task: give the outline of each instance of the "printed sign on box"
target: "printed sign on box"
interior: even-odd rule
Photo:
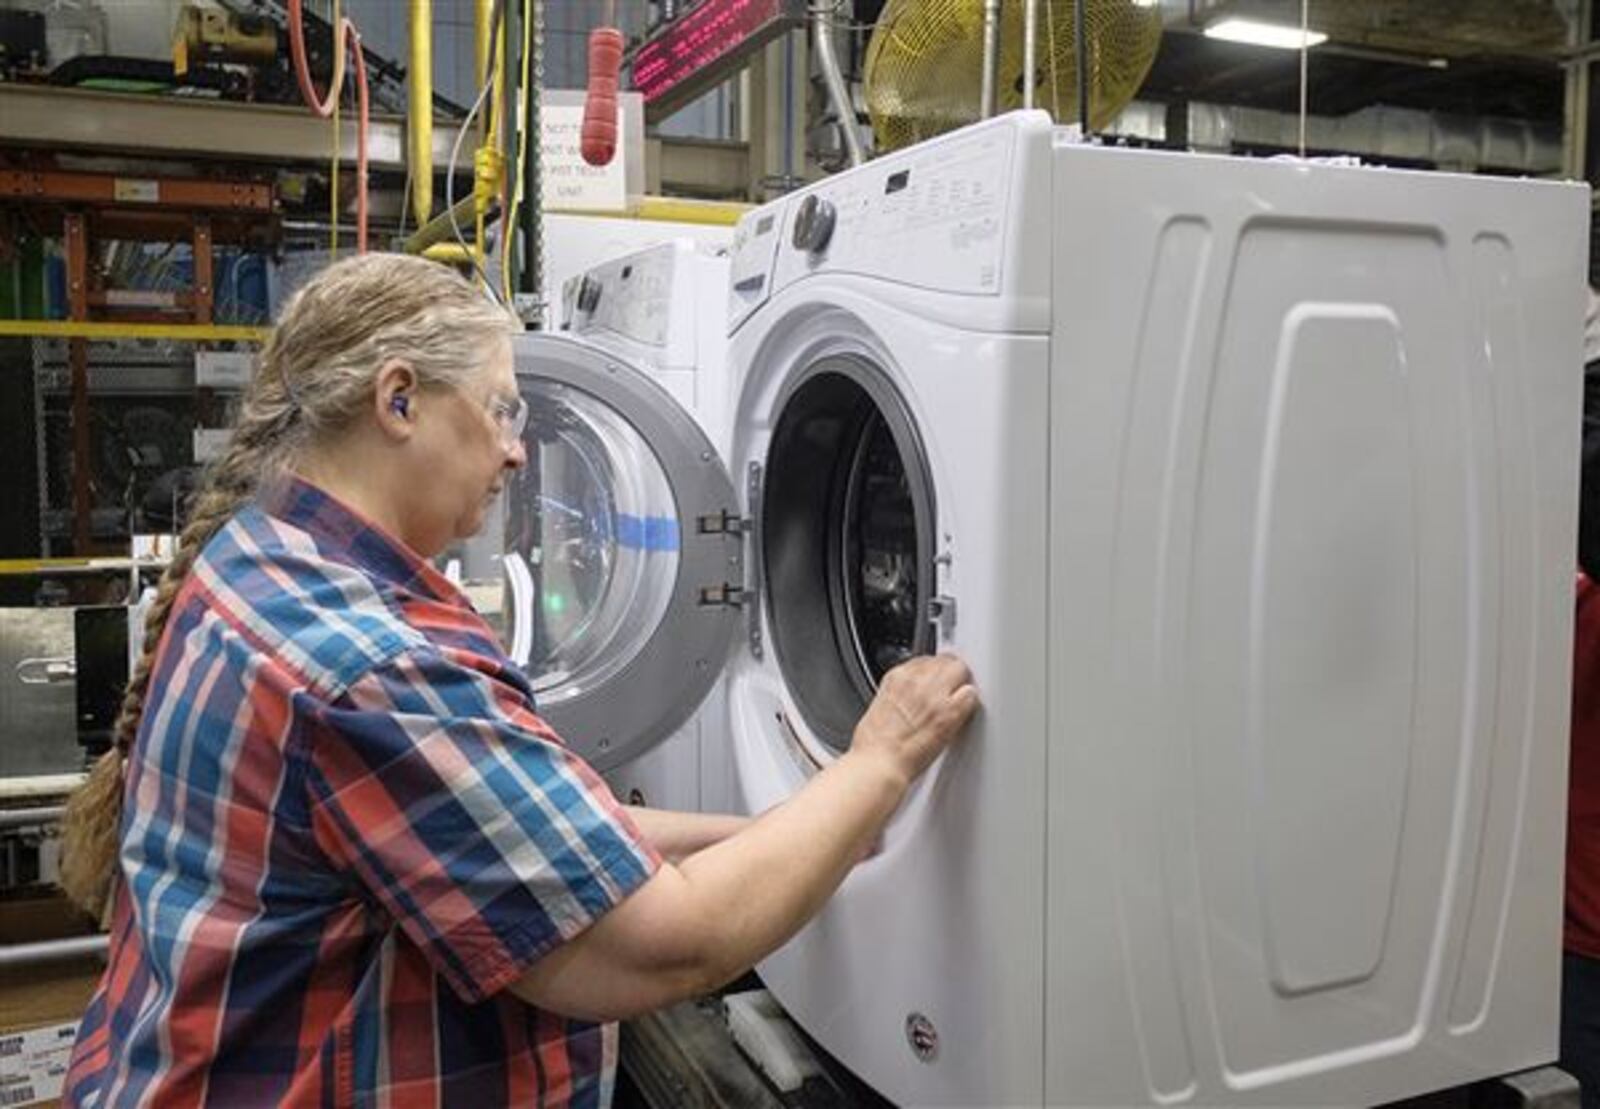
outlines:
[[[0,1035],[0,1105],[7,1109],[18,1109],[60,1096],[77,1030],[77,1021]]]
[[[641,95],[633,91],[618,94],[618,138],[615,156],[607,166],[591,166],[582,158],[581,137],[585,93],[574,90],[548,90],[543,97],[540,114],[542,193],[545,211],[625,213],[643,190],[643,111]]]

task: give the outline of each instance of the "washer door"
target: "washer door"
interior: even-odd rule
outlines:
[[[524,436],[528,464],[506,486],[501,625],[513,660],[523,667],[535,690],[539,712],[575,750],[602,772],[621,765],[670,735],[687,720],[719,678],[740,617],[743,557],[735,491],[715,450],[694,419],[645,374],[591,345],[545,333],[516,338],[516,373],[531,415]]]
[[[896,664],[935,649],[933,608],[936,518],[933,485],[921,440],[909,410],[883,368],[863,354],[832,354],[813,361],[791,377],[780,397],[767,456],[759,516],[760,563],[772,643],[787,686],[812,735],[833,754],[842,753],[884,674]]]

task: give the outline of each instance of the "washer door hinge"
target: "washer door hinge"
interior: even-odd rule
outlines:
[[[740,516],[723,508],[719,513],[702,515],[696,517],[696,532],[701,535],[743,535],[751,530],[753,523],[749,518]]]
[[[727,583],[721,583],[717,585],[700,587],[697,601],[701,607],[723,607],[742,608],[749,597],[748,592],[739,586]]]

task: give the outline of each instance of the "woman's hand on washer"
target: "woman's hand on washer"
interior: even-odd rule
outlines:
[[[547,1010],[583,1020],[625,1019],[708,991],[732,980],[781,945],[817,913],[853,866],[869,852],[913,781],[955,739],[980,703],[966,665],[950,655],[913,660],[888,673],[856,730],[850,750],[787,799],[730,836],[675,863],[667,861],[647,882],[589,927],[537,960],[510,989],[516,996]]]
[[[879,691],[856,728],[850,750],[851,756],[884,760],[908,787],[959,734],[979,706],[979,698],[967,665],[951,654],[915,658],[889,671],[880,683]]]

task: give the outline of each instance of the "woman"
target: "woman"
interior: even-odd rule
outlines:
[[[293,298],[262,354],[228,453],[211,472],[155,601],[112,751],[71,805],[64,883],[85,904],[110,907],[111,965],[82,1025],[65,1090],[68,1103],[606,1105],[615,1071],[615,1020],[703,992],[735,977],[798,930],[867,850],[916,777],[954,737],[978,704],[965,667],[951,658],[917,660],[890,674],[858,727],[851,750],[787,803],[754,821],[625,809],[535,714],[530,687],[466,599],[425,561],[476,530],[506,477],[522,464],[526,412],[512,374],[511,320],[450,271],[412,257],[369,255],[332,265]]]

